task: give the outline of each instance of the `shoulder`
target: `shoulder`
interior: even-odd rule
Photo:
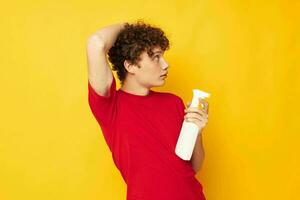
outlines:
[[[169,101],[171,101],[177,104],[184,104],[183,99],[178,95],[174,93],[168,92],[160,92],[154,91],[155,94],[161,98],[165,99]]]
[[[179,95],[169,92],[155,92],[158,98],[157,98],[160,106],[161,104],[162,108],[168,108],[170,113],[179,113],[181,117],[182,116],[185,114],[184,111],[185,107],[186,108],[185,104],[183,100]]]

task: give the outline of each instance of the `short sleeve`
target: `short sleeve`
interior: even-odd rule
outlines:
[[[113,79],[109,90],[109,96],[102,96],[97,93],[96,92],[88,81],[88,100],[90,108],[94,116],[100,125],[103,129],[108,128],[111,126],[115,116],[116,112],[116,81],[113,75]]]
[[[183,100],[182,99],[182,98],[176,95],[177,98],[175,99],[177,100],[176,103],[177,110],[179,114],[180,118],[184,119],[183,118],[185,114],[185,113],[184,111],[186,107]]]

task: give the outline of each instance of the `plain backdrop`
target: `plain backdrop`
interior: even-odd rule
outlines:
[[[90,34],[102,27],[110,24],[143,19],[148,23],[159,26],[165,31],[171,42],[171,49],[164,54],[170,65],[169,74],[164,87],[152,88],[157,91],[167,91],[177,94],[187,102],[191,100],[193,87],[211,93],[209,113],[209,121],[203,133],[203,139],[206,155],[202,170],[197,174],[197,178],[203,185],[205,194],[208,200],[298,200],[300,183],[299,107],[300,87],[299,80],[300,26],[299,1],[219,0],[184,1],[168,1],[164,0],[140,1],[135,0],[123,1],[21,1],[4,2],[0,9],[0,46],[1,121],[0,133],[0,200],[28,199],[33,200],[71,200],[126,199],[126,185],[114,164],[100,128],[89,109],[87,95],[88,84],[87,78],[86,41]],[[117,89],[121,85],[117,79]]]

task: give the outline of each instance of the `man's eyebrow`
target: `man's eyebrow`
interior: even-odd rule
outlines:
[[[155,56],[156,53],[160,53],[163,54],[163,51],[158,50],[158,51],[153,52],[152,57]]]

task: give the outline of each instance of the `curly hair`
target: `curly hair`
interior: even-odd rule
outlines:
[[[127,72],[126,68],[124,66],[124,61],[127,60],[133,64],[137,64],[138,61],[140,61],[140,56],[145,50],[150,57],[153,55],[153,49],[156,47],[160,47],[163,51],[168,50],[170,46],[169,41],[164,32],[160,28],[147,24],[140,20],[135,23],[131,24],[125,22],[124,29],[120,31],[113,46],[109,49],[108,54],[108,58],[112,65],[112,70],[117,71],[117,75],[122,85],[126,76]]]

